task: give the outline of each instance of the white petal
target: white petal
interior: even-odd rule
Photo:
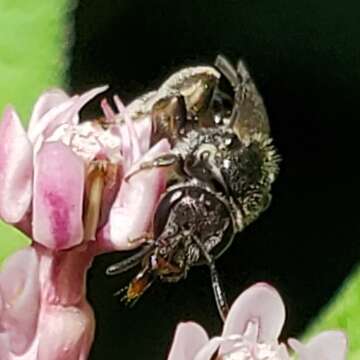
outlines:
[[[80,96],[76,95],[69,99],[59,104],[48,111],[39,119],[36,122],[28,131],[28,135],[32,143],[36,143],[41,136],[45,139],[49,137],[59,126],[66,124],[73,125],[77,125],[79,119],[78,114],[82,107],[96,96],[107,89],[107,85],[89,90]]]
[[[93,339],[95,322],[93,313],[89,305],[85,304],[81,307],[77,306],[76,307],[70,306],[65,307],[53,305],[48,307],[42,317],[38,326],[39,338],[39,345],[36,360],[83,360],[88,358],[88,353]]]
[[[163,191],[166,177],[166,169],[162,168],[153,168],[155,169],[145,170],[140,172],[131,177],[128,181],[123,181],[118,194],[109,213],[108,222],[98,234],[98,240],[106,242],[103,246],[110,249],[123,250],[129,250],[138,246],[140,243],[130,243],[129,239],[139,238],[148,230],[152,220],[155,208],[160,196]],[[146,161],[169,151],[169,143],[164,139],[159,142],[147,152],[141,161]]]
[[[28,138],[19,118],[14,109],[10,107],[4,111],[3,120],[0,125],[0,217],[9,223],[17,223],[23,218],[30,205],[32,194],[32,175],[33,171],[32,154],[32,146]]]
[[[52,89],[47,91],[40,96],[34,106],[28,128],[30,134],[36,126],[38,122],[48,111],[66,101],[70,98],[63,90],[59,89]]]
[[[2,270],[0,273],[0,291],[2,295],[4,305],[0,323],[5,330],[9,337],[9,344],[11,351],[17,354],[23,353],[30,345],[35,335],[40,304],[40,297],[38,265],[38,258],[34,249],[30,247],[18,251],[6,259]]]
[[[10,356],[11,356],[9,348],[8,337],[6,333],[0,333],[0,359],[3,360],[10,360]]]
[[[220,337],[216,337],[214,338],[213,338],[199,351],[194,359],[195,360],[210,360],[214,354],[220,346],[224,340]]]
[[[347,341],[346,337],[344,333],[340,331],[327,331],[321,333],[313,338],[305,345],[301,344],[298,340],[294,339],[289,339],[288,342],[291,347],[297,352],[299,356],[299,360],[343,360],[346,358],[347,346]]]
[[[190,360],[194,359],[197,353],[208,341],[208,337],[206,331],[199,325],[193,322],[189,322],[185,323],[180,323],[177,327],[176,331],[169,355],[167,360]]]
[[[60,142],[50,142],[44,144],[35,159],[34,185],[33,208],[33,239],[37,242],[51,249],[61,250],[69,248],[79,244],[83,239],[83,225],[82,221],[83,205],[83,198],[85,178],[85,170],[83,161],[68,147]]]
[[[272,287],[264,283],[258,283],[249,288],[240,295],[235,301],[230,310],[224,325],[223,336],[227,336],[237,334],[244,334],[250,321],[254,321],[259,323],[259,328],[258,341],[263,342],[269,342],[276,341],[280,333],[285,320],[285,308],[282,299],[276,290]]]

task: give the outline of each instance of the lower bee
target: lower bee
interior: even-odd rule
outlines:
[[[268,205],[271,199],[270,188],[277,174],[279,158],[272,144],[266,111],[262,100],[244,64],[240,61],[236,70],[223,56],[218,56],[213,67],[203,67],[184,69],[169,78],[156,93],[130,105],[130,109],[143,109],[136,116],[150,116],[154,125],[152,141],[156,142],[159,138],[166,137],[172,145],[171,151],[150,161],[140,164],[136,172],[158,167],[169,167],[173,169],[171,179],[164,194],[161,198],[154,216],[152,231],[146,238],[145,245],[133,256],[109,267],[106,273],[115,274],[123,272],[141,263],[141,270],[131,283],[124,298],[133,303],[156,278],[170,283],[185,278],[190,266],[204,263],[209,265],[215,298],[221,317],[225,318],[227,311],[226,299],[213,261],[228,248],[234,236],[255,219]],[[222,82],[228,83],[231,90],[229,95],[220,89]]]
[[[163,195],[155,212],[151,235],[147,234],[145,243],[140,251],[132,257],[111,266],[107,270],[107,274],[112,275],[119,274],[141,263],[141,270],[130,283],[124,298],[127,302],[134,302],[142,295],[155,279],[167,282],[176,282],[186,277],[189,270],[193,265],[208,264],[216,301],[221,316],[225,319],[228,309],[226,300],[215,265],[215,259],[221,255],[231,243],[234,235],[234,221],[228,201],[222,194],[215,192],[204,183],[194,179],[187,181],[181,182],[169,187]]]

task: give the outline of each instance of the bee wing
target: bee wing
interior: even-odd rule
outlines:
[[[259,93],[254,82],[251,77],[243,61],[240,60],[237,65],[237,70],[223,55],[218,55],[215,61],[215,65],[226,79],[229,81],[234,91],[234,100],[233,109],[230,117],[229,126],[233,128],[237,135],[241,138],[250,136],[256,133],[269,134],[270,130],[268,118],[262,98]]]

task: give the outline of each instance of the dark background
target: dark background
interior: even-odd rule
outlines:
[[[283,157],[280,176],[274,186],[272,205],[262,217],[239,235],[227,253],[217,262],[230,302],[249,285],[259,280],[271,283],[280,291],[287,306],[288,316],[283,336],[298,335],[334,294],[355,265],[360,251],[358,209],[359,199],[359,150],[358,141],[360,65],[360,29],[358,1],[320,1],[219,0],[209,1],[193,0],[173,1],[113,0],[101,1],[80,0],[75,19],[75,41],[70,72],[72,89],[78,91],[93,85],[108,83],[126,101],[161,83],[168,74],[184,66],[211,63],[219,52],[234,60],[241,56],[246,60],[267,106],[275,142]],[[89,296],[96,312],[97,331],[91,359],[165,359],[177,322],[191,319],[200,323],[213,335],[220,333],[221,326],[214,303],[207,268],[197,268],[190,272],[187,280],[171,285],[158,283],[149,290],[133,309],[126,308],[112,293],[127,284],[133,273],[110,279],[104,275],[105,268],[119,257],[118,253],[97,258],[89,276]]]

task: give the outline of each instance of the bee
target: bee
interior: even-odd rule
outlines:
[[[126,291],[124,299],[127,303],[134,303],[157,278],[165,282],[176,282],[186,277],[190,268],[195,265],[208,264],[217,305],[222,318],[226,316],[228,308],[224,292],[215,265],[215,259],[221,255],[231,243],[234,235],[234,221],[228,201],[223,195],[212,190],[207,184],[196,179],[192,179],[169,186],[159,202],[153,220],[151,236],[147,236],[145,243],[137,254],[107,268],[107,274],[112,275],[124,272],[141,263],[141,270],[131,282]]]
[[[175,282],[186,277],[189,270],[193,265],[208,264],[215,298],[221,319],[225,319],[228,309],[226,297],[215,266],[215,261],[230,245],[235,235],[257,218],[270,202],[270,188],[278,172],[279,156],[272,144],[268,119],[263,101],[243,62],[239,62],[236,70],[225,57],[219,55],[213,67],[199,67],[183,69],[169,78],[156,93],[152,93],[130,105],[130,110],[137,109],[137,116],[150,116],[154,125],[152,143],[166,136],[172,146],[170,152],[140,165],[136,172],[158,167],[170,167],[172,176],[165,191],[161,197],[154,215],[151,232],[142,238],[144,245],[136,254],[109,267],[106,274],[115,275],[141,264],[141,270],[131,282],[124,297],[126,301],[133,303],[143,294],[156,278],[168,282]],[[229,94],[221,90],[221,82],[225,82],[231,90]]]

